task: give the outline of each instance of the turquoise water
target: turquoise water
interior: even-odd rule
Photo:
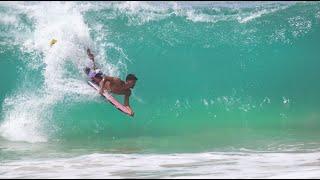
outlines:
[[[113,153],[123,155],[134,153],[134,158],[142,158],[143,166],[147,166],[150,153],[175,161],[171,156],[176,153],[193,153],[190,158],[201,158],[205,152],[221,153],[232,159],[232,153],[254,156],[256,152],[279,153],[294,152],[317,156],[319,147],[320,111],[319,55],[320,29],[320,4],[316,2],[301,3],[289,2],[162,2],[149,3],[145,2],[44,2],[7,2],[0,4],[0,109],[0,159],[8,163],[8,167],[3,173],[3,177],[42,177],[41,170],[29,175],[11,176],[10,163],[27,163],[29,158],[42,162],[42,158],[47,157],[55,163],[57,158],[84,156],[83,162],[91,158],[91,154],[97,153],[107,160]],[[124,79],[128,73],[134,73],[139,79],[129,102],[135,113],[134,118],[126,116],[104,101],[86,82],[86,78],[82,70],[88,62],[86,51],[87,46],[91,48],[100,67],[106,74]],[[49,43],[53,37],[59,41],[51,48]],[[156,177],[166,177],[170,175],[155,172]],[[284,155],[278,160],[295,159]],[[319,170],[313,170],[309,177],[313,177]],[[115,96],[119,101],[123,102],[123,97]],[[119,177],[132,177],[120,173]],[[89,177],[100,177],[99,173]],[[70,177],[75,177],[72,170]]]

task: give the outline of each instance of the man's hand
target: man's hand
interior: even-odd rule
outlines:
[[[90,49],[88,47],[87,52],[87,54],[90,60],[91,59],[94,63],[94,55],[92,54]]]
[[[91,51],[88,47],[87,49],[87,53],[88,55],[91,54]]]
[[[101,89],[100,87],[99,94],[103,95],[104,92],[102,87]]]
[[[130,112],[131,116],[134,116],[134,112],[133,111],[130,107],[131,106],[125,106]]]

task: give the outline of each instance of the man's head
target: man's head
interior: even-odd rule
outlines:
[[[133,89],[137,80],[138,80],[136,76],[133,74],[128,74],[126,78],[126,81],[129,86],[129,87]]]

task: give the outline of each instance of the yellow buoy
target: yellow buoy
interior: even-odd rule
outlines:
[[[54,45],[57,41],[56,39],[52,39],[50,42],[50,46]]]

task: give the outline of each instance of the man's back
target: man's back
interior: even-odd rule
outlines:
[[[130,91],[132,90],[125,88],[125,82],[119,78],[115,77],[104,77],[108,79],[106,80],[110,82],[110,84],[109,84],[111,92],[117,94],[121,95],[125,95],[132,92]]]

